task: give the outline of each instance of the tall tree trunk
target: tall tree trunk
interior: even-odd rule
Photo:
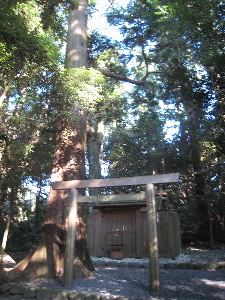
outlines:
[[[3,208],[5,200],[6,194],[7,194],[8,184],[7,185],[5,181],[4,183],[4,179],[3,179],[0,185],[0,215],[2,215]]]
[[[187,119],[181,121],[182,139],[181,155],[185,155],[186,166],[191,165],[194,179],[194,194],[196,202],[198,217],[199,234],[201,238],[206,239],[210,238],[209,231],[208,204],[206,198],[206,187],[205,176],[203,167],[201,159],[201,139],[200,141],[201,133],[201,127],[202,119],[204,116],[204,98],[200,98],[198,94],[195,92],[194,85],[190,81],[186,67],[182,63],[182,59],[176,62],[176,73],[179,74],[177,78],[177,84],[180,90],[180,98],[179,100],[183,105]],[[189,148],[187,147],[187,143],[184,143],[186,139],[189,143]],[[180,103],[177,103],[178,108]]]
[[[61,278],[64,272],[64,263],[65,245],[67,230],[67,223],[69,202],[68,191],[55,190],[51,190],[48,198],[44,224],[43,224],[38,245],[32,256],[27,258],[13,269],[23,271],[20,276],[20,280],[31,280],[46,278]],[[64,108],[59,117],[57,132],[56,145],[53,164],[52,177],[52,181],[58,181],[76,179],[85,179],[85,141],[86,123],[85,114],[74,106],[69,108],[70,112],[75,118],[68,118],[68,108]],[[68,36],[65,67],[67,68],[78,68],[87,66],[87,0],[80,0],[78,8],[69,12],[68,27]],[[77,232],[74,262],[74,279],[89,277],[93,276],[92,272],[94,268],[90,259],[87,245],[85,211],[84,205],[79,205],[78,209],[77,224]]]
[[[102,157],[103,130],[104,126],[103,121],[94,123],[90,115],[88,124],[87,133],[87,156],[89,167],[89,178],[92,179],[96,179],[101,178],[101,171]],[[96,195],[100,193],[100,189],[93,189],[89,191],[90,195]]]
[[[207,240],[211,239],[210,238],[209,216],[208,211],[208,203],[206,197],[206,185],[204,172],[202,163],[201,158],[201,149],[199,137],[200,135],[200,123],[199,121],[200,117],[199,113],[200,111],[199,107],[195,108],[192,108],[191,105],[186,102],[186,112],[188,116],[188,131],[190,143],[191,155],[191,163],[193,168],[195,185],[194,186],[194,190],[196,203],[198,211],[198,215],[199,233],[201,239]]]
[[[41,205],[41,197],[42,181],[42,174],[40,174],[38,186],[38,192],[36,194],[35,211],[35,222],[37,227],[38,227],[41,219],[41,210],[42,212]]]
[[[217,126],[217,130],[215,135],[214,133],[214,140],[217,146],[219,152],[223,155],[225,154],[225,92],[224,94],[225,86],[225,69],[223,61],[225,56],[224,55],[218,60],[216,65],[210,67],[208,71],[211,78],[214,86],[214,90],[217,96],[217,101],[215,104],[215,114]]]
[[[10,179],[8,164],[9,166],[9,159],[7,154],[8,142],[9,144],[8,138],[6,134],[2,134],[2,136],[0,131],[0,214],[1,216],[2,212],[9,183],[9,177]],[[0,117],[0,122],[2,121]],[[0,129],[1,131],[1,127]]]
[[[3,268],[4,256],[7,243],[10,226],[13,215],[14,205],[15,200],[17,192],[18,192],[18,185],[15,185],[12,189],[12,190],[9,197],[10,197],[10,204],[8,216],[4,232],[1,244],[1,249],[0,268],[0,283],[3,282],[7,282],[9,281],[7,276]]]

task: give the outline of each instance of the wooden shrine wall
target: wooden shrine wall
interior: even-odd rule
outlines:
[[[110,257],[110,244],[124,244],[124,257],[139,258],[148,258],[147,247],[147,215],[146,211],[142,211],[139,206],[138,208],[124,208],[99,209],[98,212],[89,214],[88,219],[88,242],[91,256],[100,257]],[[180,224],[179,220],[176,214],[168,211],[157,211],[157,227],[158,233],[159,255],[160,258],[174,258],[181,253]]]

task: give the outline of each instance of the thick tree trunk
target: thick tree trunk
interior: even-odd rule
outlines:
[[[91,116],[88,123],[87,134],[87,156],[89,167],[89,179],[96,179],[101,178],[102,153],[103,149],[102,150],[103,136],[103,126],[104,128],[103,122],[104,121],[95,123],[93,122]],[[96,195],[100,193],[100,189],[93,189],[89,191],[90,195]]]
[[[19,280],[30,280],[52,278],[62,278],[64,271],[64,264],[65,246],[67,230],[67,223],[69,202],[68,191],[51,190],[48,198],[45,219],[41,232],[38,246],[30,258],[27,258],[13,269],[19,271],[23,271],[19,277]],[[77,179],[85,179],[85,155],[86,139],[85,135],[86,131],[86,123],[85,114],[74,106],[68,109],[64,109],[59,117],[55,154],[53,163],[52,180],[57,181]],[[68,29],[67,56],[65,64],[66,68],[78,68],[87,66],[87,36],[86,32],[87,22],[87,0],[81,0],[77,9],[69,12]],[[91,261],[87,245],[85,211],[85,207],[79,204],[78,211],[78,216],[74,216],[77,220],[77,233],[75,245],[74,264],[74,279],[92,277],[94,268]],[[74,118],[67,118],[68,110]]]
[[[88,67],[87,50],[87,0],[79,0],[79,4],[78,8],[74,10],[70,10],[69,14],[68,25],[68,33],[67,42],[66,57],[65,68],[75,68]]]

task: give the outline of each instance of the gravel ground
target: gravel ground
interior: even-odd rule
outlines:
[[[225,299],[225,270],[210,271],[197,269],[160,269],[160,290],[159,299],[189,299],[193,300],[198,299],[218,299],[216,300]],[[149,273],[148,269],[140,268],[106,267],[97,266],[95,272],[96,279],[82,279],[73,281],[72,290],[76,292],[83,292],[91,294],[96,294],[107,295],[115,297],[122,296],[139,299],[144,298],[150,298],[150,294],[148,289],[149,285]],[[207,249],[189,248],[183,249],[182,254],[174,260],[166,259],[160,259],[161,262],[197,262],[201,263],[225,261],[225,246],[212,250]],[[42,286],[63,289],[62,284],[57,281],[50,281],[46,282],[30,282],[25,284],[31,286]],[[23,255],[13,254],[14,262],[10,256],[5,257],[5,266],[12,267],[16,261],[20,261]]]
[[[166,269],[164,270],[160,270],[160,290],[159,299],[211,299],[225,299],[225,270],[210,271],[202,270],[191,270],[187,269],[183,270],[177,269]],[[87,279],[75,280],[70,290],[92,294],[110,295],[115,297],[122,296],[139,299],[144,298],[150,298],[150,294],[148,290],[149,284],[149,273],[147,269],[135,268],[110,268],[98,267],[95,272],[96,278],[92,279]],[[61,284],[55,281],[48,282],[36,283],[31,285],[54,287],[55,288],[62,288]]]

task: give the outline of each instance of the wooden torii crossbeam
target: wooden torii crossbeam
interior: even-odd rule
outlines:
[[[154,295],[158,295],[159,291],[159,275],[158,252],[157,221],[156,223],[156,208],[154,184],[171,183],[179,182],[179,173],[170,173],[168,174],[154,175],[130,177],[83,180],[60,181],[51,183],[52,189],[71,189],[71,196],[68,220],[68,228],[66,246],[64,278],[64,287],[71,287],[73,276],[73,266],[74,254],[76,227],[77,201],[82,202],[82,198],[79,196],[78,189],[89,188],[111,187],[141,185],[146,185],[147,216],[148,224],[148,239],[149,261],[150,282],[149,287],[150,292]]]

